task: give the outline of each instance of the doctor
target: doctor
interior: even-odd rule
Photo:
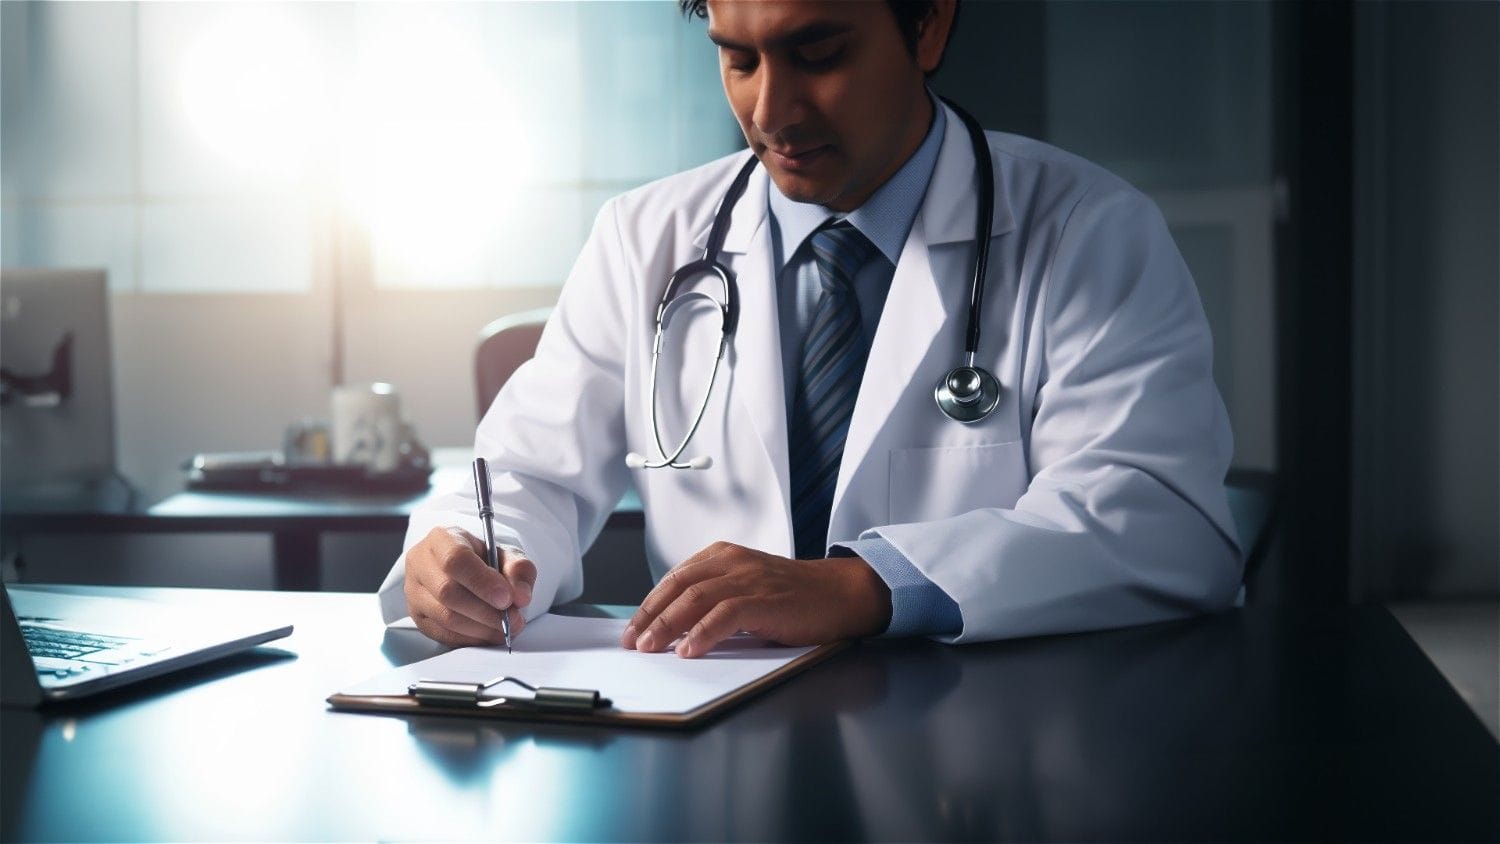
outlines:
[[[1154,204],[1102,168],[1032,139],[968,129],[963,115],[931,96],[924,81],[940,64],[956,14],[955,2],[706,0],[709,37],[718,45],[724,90],[750,149],[626,193],[603,206],[532,359],[512,376],[478,427],[475,452],[490,459],[503,574],[486,568],[474,497],[459,489],[413,514],[405,550],[380,592],[387,621],[409,614],[429,637],[451,645],[499,643],[503,611],[514,628],[582,591],[581,552],[594,540],[627,484],[635,483],[646,510],[646,551],[657,583],[626,629],[623,647],[699,656],[740,629],[792,645],[874,635],[924,635],[960,642],[1147,623],[1226,607],[1238,594],[1242,564],[1222,485],[1232,440],[1211,372],[1211,340],[1193,282]],[[677,268],[709,257],[725,272],[685,272],[667,289]],[[679,0],[687,13],[705,14],[704,0]]]

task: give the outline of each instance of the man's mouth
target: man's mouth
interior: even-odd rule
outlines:
[[[808,169],[824,156],[832,150],[832,146],[826,145],[808,146],[778,150],[768,146],[765,151],[774,164],[780,168],[792,172],[796,172]]]

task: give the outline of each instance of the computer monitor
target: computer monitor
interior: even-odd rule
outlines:
[[[77,504],[93,497],[117,495],[121,481],[116,473],[113,389],[106,272],[86,269],[7,269],[0,270],[0,507],[10,510],[39,503]]]

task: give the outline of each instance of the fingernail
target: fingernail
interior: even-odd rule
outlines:
[[[638,638],[636,644],[638,650],[648,651],[653,649],[654,645],[654,638],[652,633],[648,631]]]
[[[630,647],[634,642],[636,631],[634,625],[626,627],[622,635],[622,644],[627,647]]]

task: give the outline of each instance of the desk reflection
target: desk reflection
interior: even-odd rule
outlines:
[[[1083,840],[1494,839],[1500,830],[1493,799],[1500,768],[1497,746],[1387,613],[1377,608],[1344,610],[1253,609],[1133,629],[967,646],[910,641],[861,642],[691,731],[329,712],[323,700],[333,690],[442,650],[414,631],[386,631],[378,625],[372,596],[192,594],[192,599],[290,610],[297,628],[282,652],[247,655],[78,707],[42,712],[4,711],[0,840],[344,840],[348,839],[623,840]]]
[[[1180,771],[1154,765],[1152,760],[1181,759],[1166,747],[1210,744],[1234,705],[1235,678],[1244,668],[1236,619],[1232,616],[1117,631],[915,652],[892,647],[879,657],[900,693],[856,718],[840,717],[839,727],[855,779],[861,827],[887,837],[920,837],[924,830],[942,829],[953,838],[1040,838],[1111,836],[1111,819],[1138,812],[1141,804],[1192,799]],[[1100,781],[1114,783],[1114,789],[1098,790]]]
[[[615,738],[609,731],[562,728],[539,724],[520,734],[510,725],[502,725],[478,719],[440,716],[424,717],[408,717],[408,732],[420,750],[454,783],[461,784],[483,778],[503,766],[522,744],[565,752],[577,752],[589,756],[610,744]]]
[[[1182,813],[1181,806],[1207,802],[1233,779],[1230,755],[1214,756],[1252,701],[1244,698],[1245,639],[1237,613],[1119,631],[957,647],[921,642],[865,642],[697,731],[609,730],[538,724],[489,723],[448,717],[414,718],[408,731],[427,762],[456,784],[521,780],[534,796],[543,777],[555,780],[547,791],[565,799],[545,831],[556,837],[621,838],[670,827],[692,838],[921,839],[937,828],[954,838],[1107,836],[1115,819],[1138,815],[1142,805],[1159,805],[1163,831],[1191,832],[1198,809]],[[399,631],[390,631],[383,649],[393,662],[424,658],[429,648]],[[1096,788],[1101,779],[1117,784],[1106,792]]]

